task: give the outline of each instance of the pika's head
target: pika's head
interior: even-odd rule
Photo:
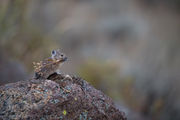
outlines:
[[[57,60],[63,62],[65,62],[67,59],[66,55],[63,53],[58,49],[57,50],[53,50],[51,53],[51,56],[53,60]]]

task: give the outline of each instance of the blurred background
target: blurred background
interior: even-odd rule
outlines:
[[[27,80],[33,76],[33,67],[32,62],[37,62],[45,58],[50,56],[51,50],[59,48],[69,57],[69,61],[62,66],[62,73],[73,74],[80,76],[92,84],[96,88],[102,91],[112,98],[120,109],[126,112],[129,120],[180,120],[180,31],[180,0],[50,0],[0,0],[0,85],[21,80]]]

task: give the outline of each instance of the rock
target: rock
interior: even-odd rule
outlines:
[[[14,60],[10,60],[12,59],[7,56],[7,54],[6,56],[4,51],[3,53],[0,47],[0,85],[2,85],[13,82],[16,82],[20,80],[25,80],[23,79],[27,78],[27,73],[25,68],[22,63],[19,62]]]
[[[126,120],[125,114],[117,109],[111,99],[104,94],[100,91],[94,88],[85,81],[78,77],[72,76],[72,79],[63,75],[54,74],[47,79],[34,79],[26,81],[21,81],[14,83],[7,84],[0,87],[0,119],[6,120],[13,119],[25,119],[32,120],[30,119],[45,120],[103,120]]]

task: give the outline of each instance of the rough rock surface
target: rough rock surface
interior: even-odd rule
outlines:
[[[25,119],[32,120],[30,119],[45,120],[126,120],[124,113],[116,109],[111,99],[104,94],[100,91],[94,88],[85,81],[78,77],[72,76],[72,79],[64,77],[64,75],[54,74],[48,78],[49,80],[40,79],[36,80],[34,79],[26,81],[22,81],[5,85],[0,87],[0,119],[6,120],[15,119]]]

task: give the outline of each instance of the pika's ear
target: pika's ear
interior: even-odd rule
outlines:
[[[54,50],[53,49],[51,53],[53,56],[56,55],[56,51]]]

